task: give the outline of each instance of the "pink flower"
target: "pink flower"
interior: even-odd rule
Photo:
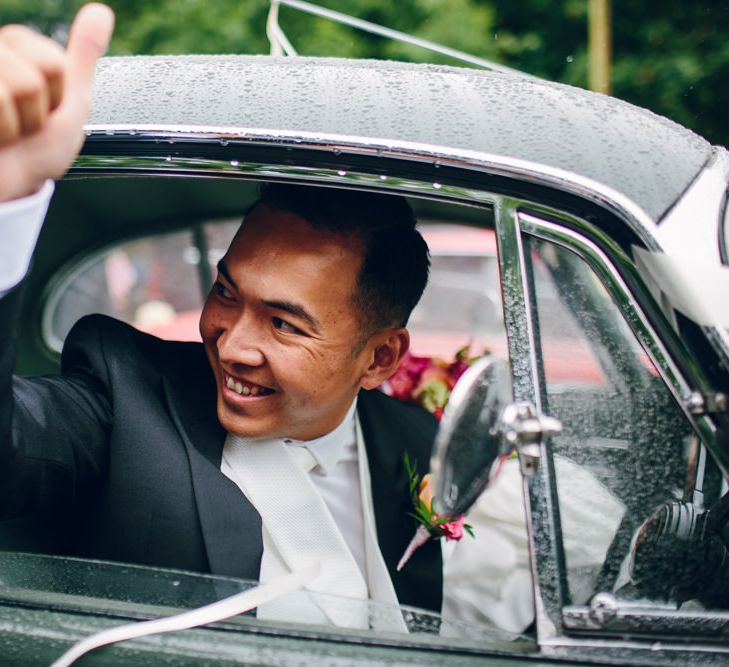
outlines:
[[[396,373],[388,380],[386,388],[386,393],[400,400],[408,402],[416,402],[415,388],[419,385],[422,374],[428,367],[432,365],[432,360],[427,357],[416,357],[408,352],[403,359]]]
[[[444,537],[448,540],[460,541],[464,533],[464,517],[461,515],[450,522],[441,524],[437,527],[442,531]]]
[[[457,381],[476,358],[469,356],[470,346],[466,346],[457,351],[452,362],[437,358],[421,357],[407,353],[393,376],[383,384],[382,388],[385,393],[405,402],[419,405],[427,410],[440,420],[451,392]]]

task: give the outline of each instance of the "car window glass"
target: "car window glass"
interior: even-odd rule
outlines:
[[[127,322],[144,331],[155,332],[163,337],[172,338],[179,334],[190,336],[196,330],[202,296],[198,272],[199,252],[192,229],[133,240],[103,251],[83,262],[62,281],[49,300],[45,315],[45,336],[52,349],[60,350],[63,341],[73,325],[80,317],[93,313],[102,313]]]
[[[562,534],[570,596],[573,604],[587,604],[596,592],[609,591],[624,599],[670,609],[727,606],[726,569],[722,561],[728,555],[719,530],[706,530],[706,510],[718,502],[718,485],[710,490],[709,477],[697,471],[697,460],[704,454],[688,423],[602,284],[583,260],[564,247],[526,235],[525,240],[533,281],[537,315],[536,326],[541,354],[546,411],[562,421],[564,430],[552,440]],[[550,365],[558,363],[562,348],[569,347],[572,360],[561,374],[549,373]]]

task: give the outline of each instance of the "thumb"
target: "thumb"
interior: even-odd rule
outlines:
[[[71,27],[67,48],[68,66],[67,71],[68,75],[67,84],[73,94],[83,94],[86,98],[90,91],[92,81],[97,60],[104,54],[108,46],[114,26],[114,15],[112,10],[105,5],[97,3],[90,3],[80,9]]]

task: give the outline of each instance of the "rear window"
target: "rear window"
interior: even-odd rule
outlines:
[[[131,240],[107,248],[80,262],[61,278],[47,303],[44,315],[44,337],[48,346],[58,353],[73,324],[84,315],[100,312],[122,320],[145,332],[170,340],[200,340],[198,325],[201,310],[215,273],[215,265],[224,254],[239,224],[239,220],[225,220],[189,227],[179,231]],[[449,357],[459,348],[470,344],[475,352],[494,348],[505,350],[496,249],[493,231],[456,224],[425,223],[421,230],[431,250],[431,277],[423,298],[411,317],[412,350],[416,355]]]

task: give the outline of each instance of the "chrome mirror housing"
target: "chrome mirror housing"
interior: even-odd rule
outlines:
[[[510,373],[506,362],[494,360],[487,356],[476,361],[464,374],[453,389],[436,438],[430,469],[433,475],[438,512],[451,516],[463,515],[469,509],[498,473],[502,461],[514,452],[518,452],[522,474],[531,476],[538,469],[541,441],[558,432],[562,429],[559,420],[539,413],[530,403],[513,403]]]
[[[512,401],[510,375],[506,363],[487,356],[476,361],[461,377],[453,390],[445,410],[436,439],[430,467],[434,478],[436,498],[439,512],[454,516],[463,514],[475,501],[488,484],[500,458],[509,455],[513,450],[514,445],[505,441],[498,428],[502,411]]]

